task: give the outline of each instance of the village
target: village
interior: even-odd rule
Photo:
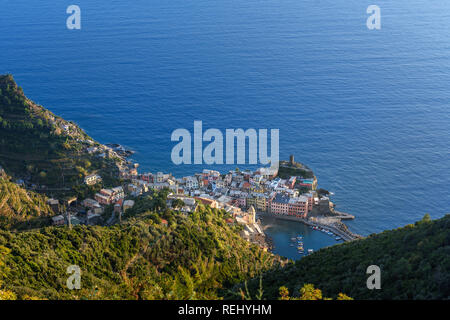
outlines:
[[[333,209],[333,205],[328,196],[323,195],[317,192],[317,178],[304,178],[300,176],[292,176],[286,179],[278,178],[278,168],[261,168],[254,171],[241,171],[237,170],[222,174],[218,171],[205,169],[200,173],[180,178],[176,178],[171,174],[160,172],[154,173],[138,173],[138,163],[129,163],[120,168],[120,179],[126,183],[115,187],[101,190],[95,194],[93,198],[79,199],[73,199],[67,203],[66,211],[51,218],[53,225],[67,225],[71,226],[79,224],[96,225],[96,224],[109,225],[122,222],[122,214],[134,206],[136,198],[148,194],[156,190],[169,190],[167,201],[168,207],[172,207],[174,200],[178,199],[177,203],[183,203],[176,209],[186,214],[196,211],[199,203],[210,207],[224,210],[232,216],[227,222],[243,225],[241,236],[245,239],[260,246],[266,250],[270,249],[269,241],[265,236],[258,216],[269,215],[294,219],[316,227],[321,225],[320,221],[329,214],[339,215]],[[84,182],[88,187],[102,183],[102,177],[97,174],[90,174],[84,178]],[[60,200],[50,199],[49,204],[53,207],[55,212],[61,212]],[[109,217],[104,216],[106,206],[113,206],[113,211]],[[345,219],[351,216],[341,213],[340,218]],[[292,155],[289,163],[294,164],[294,159]],[[340,234],[337,227],[335,234]],[[344,241],[351,237],[343,237]],[[334,227],[329,225],[329,229]]]

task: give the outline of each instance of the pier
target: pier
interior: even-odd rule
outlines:
[[[343,220],[351,220],[355,219],[355,216],[347,213],[334,210],[334,213],[337,214],[333,217]]]

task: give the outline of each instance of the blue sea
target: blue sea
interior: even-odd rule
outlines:
[[[194,120],[202,120],[204,128],[280,129],[280,157],[286,159],[292,154],[315,171],[320,186],[335,193],[333,199],[338,209],[354,214],[357,218],[348,224],[352,231],[365,235],[402,226],[422,218],[426,212],[436,219],[450,212],[450,39],[450,2],[446,0],[418,1],[303,0],[212,0],[57,1],[17,1],[2,1],[0,25],[0,73],[11,73],[29,97],[62,117],[75,121],[98,141],[120,143],[136,151],[134,158],[141,166],[141,170],[170,172],[179,176],[193,173],[209,166],[173,165],[170,155],[174,143],[170,141],[172,131],[181,127],[193,131]],[[71,3],[81,7],[82,30],[68,30],[66,9]],[[381,7],[381,30],[368,30],[366,9],[371,3]],[[215,166],[220,171],[230,170],[228,166]]]

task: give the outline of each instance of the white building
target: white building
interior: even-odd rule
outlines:
[[[132,200],[126,200],[125,202],[124,200],[123,206],[123,210],[124,212],[128,209],[132,208],[134,206],[135,202]]]
[[[94,185],[102,181],[102,179],[99,175],[95,174],[92,174],[85,177],[84,182],[87,185]]]

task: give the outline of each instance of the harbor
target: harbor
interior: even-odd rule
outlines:
[[[276,219],[269,216],[260,217],[261,224],[265,233],[271,244],[271,252],[278,255],[294,260],[298,260],[323,248],[344,242],[341,240],[337,242],[336,238],[324,232],[322,232],[300,222],[294,222],[286,220]]]
[[[319,231],[323,230],[330,233],[330,234],[340,238],[345,241],[350,241],[355,240],[361,238],[361,236],[350,231],[345,224],[341,222],[341,218],[331,217],[318,217],[304,218],[286,215],[280,215],[263,212],[260,212],[256,215],[260,218],[269,217],[280,220],[295,221],[306,225]]]
[[[341,222],[339,218],[331,217],[314,217],[307,219],[296,217],[260,212],[256,216],[261,222],[264,232],[271,243],[271,251],[276,254],[286,257],[290,259],[297,260],[322,248],[349,241],[353,241],[362,237],[353,233]]]

